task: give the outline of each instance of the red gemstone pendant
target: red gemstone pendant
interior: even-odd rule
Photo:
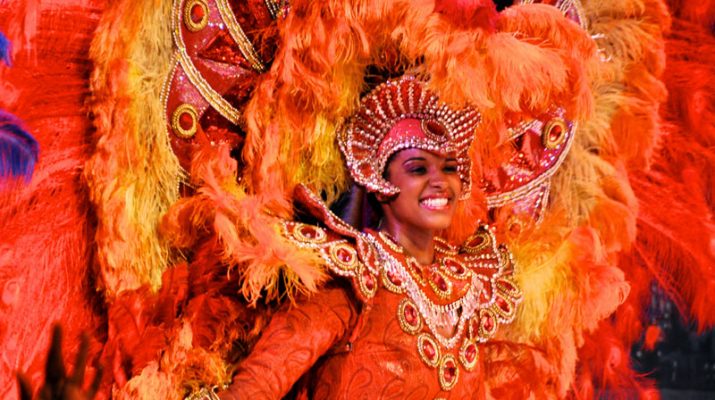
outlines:
[[[439,377],[440,385],[443,390],[450,390],[454,387],[457,382],[459,375],[459,369],[456,362],[455,357],[450,354],[446,354],[443,358],[440,364],[439,373]]]
[[[418,351],[421,357],[426,364],[432,367],[436,367],[439,363],[440,355],[438,346],[435,340],[427,333],[423,333],[418,336],[417,343],[418,347]]]

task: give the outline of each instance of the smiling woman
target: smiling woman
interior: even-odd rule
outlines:
[[[490,227],[483,226],[461,246],[453,246],[435,235],[451,226],[458,200],[468,198],[470,185],[469,147],[480,117],[474,108],[452,109],[414,77],[407,76],[379,86],[363,99],[359,112],[347,122],[338,140],[353,178],[377,199],[381,213],[380,228],[358,231],[331,213],[320,198],[300,185],[295,196],[300,206],[320,222],[316,225],[285,220],[282,234],[294,245],[316,251],[335,278],[313,296],[301,299],[276,313],[247,358],[239,364],[230,390],[220,394],[221,399],[280,399],[290,391],[308,398],[478,398],[484,396],[478,347],[494,335],[500,323],[510,323],[522,295],[511,278],[514,269],[509,252],[498,244]]]
[[[433,256],[433,239],[437,231],[444,230],[450,226],[456,210],[456,202],[461,194],[461,183],[457,170],[456,158],[450,158],[424,150],[409,148],[396,153],[388,164],[386,179],[400,190],[399,194],[389,197],[378,195],[384,217],[381,230],[389,235],[422,263],[431,263]]]

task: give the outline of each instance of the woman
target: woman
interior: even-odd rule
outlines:
[[[478,344],[491,338],[499,323],[509,323],[521,294],[511,280],[512,267],[509,252],[496,246],[493,234],[485,226],[458,248],[436,237],[437,232],[449,228],[458,200],[469,197],[471,164],[467,153],[480,115],[473,109],[452,110],[414,78],[409,76],[380,85],[362,101],[360,109],[338,138],[354,181],[375,195],[383,216],[378,230],[357,231],[331,213],[319,198],[300,186],[295,194],[300,204],[321,222],[322,227],[296,222],[284,222],[284,236],[297,245],[318,251],[336,278],[317,294],[285,308],[275,315],[248,357],[240,363],[231,388],[221,395],[221,399],[243,399],[282,398],[292,389],[311,398],[460,398],[480,397]]]

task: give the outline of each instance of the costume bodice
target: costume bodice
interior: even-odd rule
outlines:
[[[252,382],[264,373],[260,371],[271,359],[283,357],[287,365],[301,365],[296,379],[308,371],[302,382],[311,399],[392,398],[432,399],[437,398],[478,398],[482,389],[478,347],[494,335],[499,324],[512,322],[521,293],[512,280],[513,264],[507,249],[497,245],[494,234],[486,227],[480,227],[474,235],[457,248],[440,239],[436,241],[435,262],[428,266],[420,265],[399,246],[383,233],[372,231],[358,232],[336,217],[312,194],[305,192],[305,202],[323,226],[287,221],[283,223],[283,236],[297,246],[312,249],[322,257],[328,270],[337,277],[345,278],[352,284],[352,290],[333,284],[295,307],[276,315],[249,357],[239,368],[239,374],[233,382]],[[277,337],[284,338],[278,343],[269,343]],[[273,354],[262,359],[260,352]]]

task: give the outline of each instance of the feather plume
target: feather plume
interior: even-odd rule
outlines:
[[[0,60],[4,62],[7,66],[11,66],[12,62],[11,57],[11,42],[0,31]]]
[[[84,105],[89,93],[87,81],[91,66],[87,51],[102,8],[101,2],[67,1],[58,9],[57,4],[32,0],[0,3],[0,28],[13,43],[12,52],[13,68],[0,68],[0,107],[22,120],[22,129],[32,134],[42,150],[30,181],[0,190],[0,287],[2,293],[2,320],[0,324],[0,344],[5,362],[0,365],[0,398],[16,397],[15,373],[20,370],[29,377],[33,387],[39,388],[44,378],[44,365],[50,340],[51,325],[61,322],[65,338],[62,349],[68,363],[68,371],[78,349],[80,333],[84,331],[91,335],[90,366],[101,349],[103,316],[94,286],[92,238],[94,231],[91,209],[81,178],[82,167],[90,152],[87,135],[91,128]],[[91,379],[92,371],[85,375]]]
[[[182,172],[169,144],[160,99],[163,80],[169,72],[172,47],[170,27],[171,1],[147,1],[141,2],[120,1],[112,3],[104,13],[92,43],[90,54],[95,66],[91,79],[93,96],[91,107],[94,115],[96,148],[86,167],[85,173],[98,219],[97,241],[98,260],[101,267],[101,285],[110,295],[150,283],[155,290],[160,285],[162,272],[177,258],[155,233],[162,215],[177,198]]]
[[[435,11],[450,21],[454,25],[466,28],[475,27],[482,27],[490,30],[494,30],[498,16],[494,2],[490,0],[437,0],[435,3]]]
[[[31,177],[38,158],[39,146],[34,137],[24,129],[20,121],[12,115],[0,109],[0,178],[5,182],[8,178],[17,177],[23,177],[25,181],[29,181]],[[1,183],[0,187],[4,187],[7,183]]]

